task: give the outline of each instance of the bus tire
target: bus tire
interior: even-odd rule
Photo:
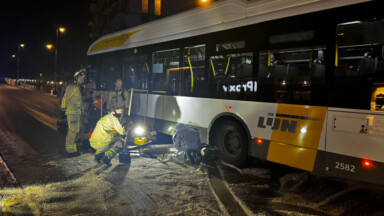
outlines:
[[[236,166],[240,166],[244,164],[248,157],[248,140],[245,132],[241,125],[237,122],[230,120],[228,120],[221,123],[215,130],[213,136],[213,141],[214,145],[218,148],[220,157],[223,161],[231,164]]]

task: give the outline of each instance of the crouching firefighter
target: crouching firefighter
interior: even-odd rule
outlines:
[[[120,136],[124,136],[126,133],[120,121],[123,115],[124,109],[123,107],[119,107],[109,114],[105,116],[99,120],[93,133],[89,140],[92,148],[96,149],[95,160],[100,163],[101,162],[111,167],[111,160],[119,151],[123,149],[124,145],[124,139]]]

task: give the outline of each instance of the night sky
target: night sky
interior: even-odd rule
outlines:
[[[17,55],[17,48],[19,43],[25,43],[25,48],[21,49],[20,60],[20,78],[38,78],[41,72],[43,76],[52,75],[54,70],[54,50],[50,54],[44,45],[48,43],[55,44],[55,29],[59,26],[65,26],[68,30],[63,34],[59,34],[58,59],[58,79],[62,79],[61,75],[65,73],[73,73],[86,63],[86,53],[88,48],[92,41],[88,37],[90,29],[87,24],[93,18],[88,8],[92,0],[64,0],[46,1],[35,1],[8,0],[1,1],[0,12],[0,76],[16,78],[16,59],[12,59],[12,54]]]

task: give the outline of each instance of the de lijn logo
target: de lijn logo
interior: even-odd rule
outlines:
[[[241,84],[229,85],[228,86],[224,85],[222,86],[225,93],[226,92],[242,92],[240,91],[247,92],[257,92],[257,81],[249,81],[245,84]]]
[[[295,133],[296,131],[297,125],[297,121],[293,120],[289,120],[276,118],[268,117],[265,122],[265,117],[261,116],[260,116],[258,120],[258,127],[261,128],[271,127],[272,130],[279,130],[283,132]]]

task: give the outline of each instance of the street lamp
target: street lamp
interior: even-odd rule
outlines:
[[[201,6],[208,6],[211,2],[213,0],[199,0],[200,7]]]
[[[20,56],[21,48],[23,48],[26,46],[24,45],[26,44],[22,43],[18,45],[18,49],[17,60],[17,84],[19,84],[19,80],[20,68]],[[12,57],[15,56],[14,54]]]
[[[54,83],[54,94],[58,93],[57,92],[57,66],[58,50],[58,44],[59,36],[59,32],[62,33],[64,33],[66,30],[66,28],[62,27],[58,27],[56,30],[56,36],[55,53],[55,63],[54,68],[55,72]]]
[[[53,45],[51,44],[46,44],[46,48],[50,51],[53,47]]]
[[[46,44],[45,46],[48,51],[48,60],[49,58],[48,65],[48,66],[50,73],[52,68],[51,59],[51,52],[54,47],[54,45],[50,43]]]

